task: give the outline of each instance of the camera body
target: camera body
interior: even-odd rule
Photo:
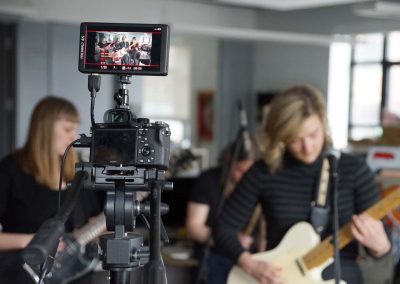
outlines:
[[[91,161],[94,166],[134,166],[140,168],[154,168],[164,170],[168,168],[169,164],[170,138],[171,132],[169,127],[166,123],[159,121],[152,123],[146,118],[138,118],[131,122],[127,123],[106,123],[96,124],[92,130]]]

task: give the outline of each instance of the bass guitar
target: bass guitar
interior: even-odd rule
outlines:
[[[94,269],[98,262],[97,256],[88,257],[84,250],[86,245],[107,230],[106,229],[105,213],[101,213],[93,218],[85,225],[79,229],[74,231],[73,236],[66,236],[62,239],[65,243],[65,247],[62,252],[56,254],[52,269],[50,273],[45,276],[44,283],[47,284],[66,284],[82,277]],[[37,283],[40,277],[27,265],[25,263],[23,267]]]
[[[47,279],[46,284],[54,284],[58,283],[62,284],[66,284],[83,276],[92,271],[98,262],[98,260],[96,256],[88,257],[83,253],[83,250],[88,243],[96,238],[106,231],[105,213],[101,213],[93,218],[85,226],[73,232],[73,238],[65,238],[64,241],[67,244],[63,251],[57,254],[53,266],[52,270]]]
[[[334,248],[332,242],[333,238],[331,235],[321,242],[318,234],[316,234],[312,226],[306,222],[300,222],[291,227],[277,247],[269,251],[251,255],[254,259],[271,262],[273,264],[282,268],[282,273],[287,283],[306,284],[317,283],[322,284],[335,283],[334,279],[326,281],[322,280],[321,273],[327,266],[333,262],[333,258]],[[396,189],[366,211],[373,219],[378,220],[384,217],[393,210],[400,205],[400,185]],[[256,284],[258,281],[239,267],[235,265],[229,274],[227,284]],[[350,227],[351,223],[348,223],[341,228],[339,232],[339,249],[344,247],[353,240],[353,238]],[[341,281],[342,284],[347,282]]]

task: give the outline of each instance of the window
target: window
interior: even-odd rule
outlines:
[[[349,139],[354,140],[369,139],[378,138],[382,133],[381,125],[383,112],[388,111],[400,116],[400,83],[399,79],[400,73],[400,32],[391,32],[387,34],[370,34],[358,35],[354,37],[355,43],[352,50],[351,71],[350,105],[349,122]]]
[[[171,129],[171,142],[182,146],[190,140],[190,92],[191,86],[190,82],[191,75],[190,71],[191,67],[190,62],[191,59],[190,48],[186,46],[171,46],[169,53],[169,65],[168,76],[162,76],[158,77],[148,76],[143,76],[142,109],[142,116],[151,118],[151,122],[159,120],[168,123]]]
[[[333,145],[337,149],[343,149],[347,147],[348,141],[348,127],[349,123],[348,119],[348,115],[342,115],[342,110],[349,110],[349,98],[350,74],[351,48],[351,44],[346,42],[333,42],[330,47],[329,66],[329,82],[328,86],[327,103],[328,119]]]

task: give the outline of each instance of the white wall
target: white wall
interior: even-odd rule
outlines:
[[[190,45],[192,57],[191,84],[191,131],[191,139],[195,147],[203,147],[208,149],[211,157],[215,156],[217,151],[214,143],[202,142],[198,142],[198,131],[197,108],[197,96],[200,91],[209,90],[214,91],[215,95],[218,96],[218,86],[220,67],[218,64],[218,40],[214,38],[200,37],[196,38],[192,37],[182,38],[179,40],[186,45]]]
[[[280,90],[289,86],[288,85],[305,83],[314,85],[326,95],[328,84],[329,58],[329,46],[312,46],[296,44],[266,43],[257,43],[254,52],[254,69],[253,88],[254,92],[262,90]]]
[[[18,26],[18,36],[17,41],[19,44],[23,43],[25,48],[17,48],[17,82],[16,86],[17,92],[17,103],[16,112],[17,110],[16,141],[17,147],[21,146],[24,142],[26,137],[28,124],[33,105],[42,97],[48,93],[47,82],[47,73],[48,57],[45,55],[48,53],[47,42],[47,28],[45,24],[29,25],[22,24]]]
[[[218,150],[222,150],[226,145],[236,139],[240,126],[241,121],[238,106],[238,102],[240,101],[247,113],[250,130],[254,126],[256,118],[255,114],[256,102],[253,98],[252,93],[252,81],[254,77],[259,75],[253,73],[253,54],[254,43],[250,42],[236,41],[221,41],[219,52],[219,63],[221,70],[219,80],[219,95],[217,101],[216,120],[216,142]]]
[[[34,22],[21,22],[18,26],[18,36],[17,81],[17,119],[16,142],[18,147],[24,144],[26,138],[29,121],[32,110],[37,101],[47,95],[62,96],[72,101],[77,107],[81,115],[80,133],[89,134],[90,124],[90,97],[87,85],[87,75],[78,72],[78,49],[79,27],[71,25],[49,24]],[[102,121],[102,117],[105,110],[113,106],[114,83],[109,76],[102,76],[102,82],[100,92],[96,99],[95,114],[96,121]]]

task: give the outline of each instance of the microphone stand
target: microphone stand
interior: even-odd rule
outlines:
[[[333,202],[333,234],[334,256],[334,274],[335,284],[339,284],[341,279],[341,270],[340,251],[339,244],[340,242],[338,232],[339,234],[339,225],[338,202],[338,191],[337,187],[338,181],[337,160],[338,159],[334,158],[331,163],[332,172],[331,175]]]
[[[22,256],[25,262],[35,271],[39,271],[40,278],[39,283],[41,283],[48,271],[51,271],[60,238],[64,232],[64,225],[76,204],[81,190],[84,186],[84,182],[88,177],[88,173],[85,171],[78,171],[75,175],[71,187],[68,192],[68,194],[60,210],[55,217],[47,220],[43,223],[29,244],[22,252]]]

